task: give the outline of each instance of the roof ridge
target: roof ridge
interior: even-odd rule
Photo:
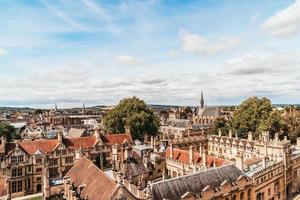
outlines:
[[[161,183],[165,182],[168,182],[173,180],[177,180],[178,179],[192,176],[198,174],[202,174],[207,172],[216,170],[218,169],[227,167],[232,166],[236,167],[238,169],[233,163],[231,164],[229,164],[225,166],[221,166],[212,168],[208,168],[207,170],[193,173],[181,176],[180,176],[173,178],[165,180],[164,180],[159,181],[151,184],[154,184],[152,185]],[[241,170],[240,170],[244,176],[248,176]]]

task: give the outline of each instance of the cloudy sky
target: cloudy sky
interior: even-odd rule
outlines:
[[[50,107],[57,103],[59,107],[81,106],[83,101],[88,105],[115,104],[122,98],[135,95],[144,99],[147,103],[160,104],[195,105],[199,103],[200,91],[204,91],[207,105],[226,104],[235,104],[249,96],[267,96],[275,103],[300,103],[300,0],[261,1],[257,0],[241,1],[237,0],[181,1],[130,1],[62,0],[0,0],[0,106],[14,105],[19,106]]]

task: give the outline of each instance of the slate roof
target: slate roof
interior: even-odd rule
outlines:
[[[247,177],[246,174],[239,169],[234,165],[227,165],[227,166],[216,168],[211,169],[206,171],[171,179],[158,182],[152,184],[152,198],[156,200],[170,199],[171,200],[179,200],[185,193],[190,192],[194,194],[200,194],[205,187],[208,186],[212,187],[213,189],[221,186],[222,182],[225,180],[230,183],[235,182],[240,176]]]
[[[219,111],[218,107],[204,107],[202,110],[201,108],[199,109],[197,114],[203,116],[216,116],[216,117],[220,115],[220,111]]]
[[[81,137],[86,135],[86,131],[85,129],[71,128],[70,129],[68,132],[67,137]]]
[[[87,195],[89,200],[110,200],[116,188],[116,183],[110,178],[102,171],[98,168],[89,160],[85,157],[83,157],[77,161],[71,168],[68,172],[65,177],[69,177],[72,185],[73,184],[76,188],[77,187],[85,185],[80,194],[80,196],[83,200],[86,195]]]

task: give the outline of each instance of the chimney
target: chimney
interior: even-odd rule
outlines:
[[[244,157],[242,153],[241,155],[237,155],[236,158],[236,166],[241,170],[243,170],[244,166],[243,167],[244,163]]]
[[[264,156],[267,157],[268,155],[268,151],[267,144],[265,144],[264,147]]]
[[[95,128],[94,134],[97,140],[101,139],[100,138],[100,130],[97,126],[97,128]]]
[[[232,138],[232,130],[229,130],[229,138]]]
[[[297,137],[297,146],[300,146],[300,137]]]
[[[276,132],[274,138],[274,140],[277,144],[279,141],[279,134],[280,133]]]
[[[192,164],[194,159],[193,157],[194,157],[193,147],[192,144],[189,148],[189,163]]]
[[[130,127],[127,123],[124,127],[125,128],[125,132],[126,134],[130,134]]]
[[[202,160],[203,158],[202,162],[203,160],[203,164],[206,168],[207,162],[207,152],[205,148],[204,147],[202,154]]]
[[[203,144],[199,143],[199,151],[200,157],[202,154],[202,145]]]
[[[174,144],[170,143],[170,159],[173,159],[173,145]]]
[[[218,129],[218,136],[221,137],[222,135],[222,133],[221,129]]]
[[[269,157],[265,156],[262,161],[262,167],[265,168],[267,167],[268,159],[268,158]]]
[[[83,148],[81,147],[77,150],[75,150],[75,159],[76,161],[80,159],[83,155]]]
[[[155,149],[154,148],[154,137],[152,135],[150,139],[151,141],[151,148]]]
[[[253,134],[250,130],[248,133],[248,140],[251,141],[253,140]]]
[[[62,143],[63,137],[62,133],[60,132],[57,133],[57,138],[60,143]]]

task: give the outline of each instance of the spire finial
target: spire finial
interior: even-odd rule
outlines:
[[[202,110],[204,107],[204,103],[203,90],[201,90],[201,95],[200,104]]]

